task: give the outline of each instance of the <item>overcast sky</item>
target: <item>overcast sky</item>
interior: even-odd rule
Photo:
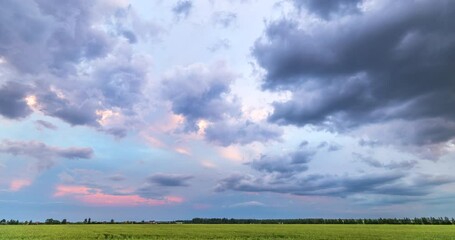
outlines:
[[[333,218],[455,216],[455,0],[341,0],[337,1],[297,0],[182,0],[172,1],[120,0],[86,1],[34,0],[28,1],[0,0],[0,218],[27,220],[62,219],[77,221],[90,217],[94,220],[146,220],[189,219],[195,217],[264,218]]]

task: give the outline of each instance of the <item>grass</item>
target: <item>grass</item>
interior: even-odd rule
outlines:
[[[396,239],[403,240],[414,240],[455,239],[455,226],[447,225],[333,225],[221,225],[194,225],[190,224],[174,225],[133,225],[121,224],[109,225],[32,225],[0,226],[0,239],[4,240],[21,239],[27,240],[36,239],[75,239],[79,240],[90,239],[292,239],[315,240],[331,239],[338,240],[351,240],[358,239],[373,240],[377,239],[386,240]]]

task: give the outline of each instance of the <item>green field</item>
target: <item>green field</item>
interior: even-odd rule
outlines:
[[[121,224],[109,225],[32,225],[0,226],[0,239],[76,239],[80,240],[87,239],[306,239],[311,240],[334,239],[363,239],[367,240],[378,239],[397,239],[401,240],[432,239],[455,239],[455,226],[449,225],[442,226],[432,225],[324,225],[262,225],[258,224],[246,225],[191,225],[193,224],[171,225],[133,225]]]

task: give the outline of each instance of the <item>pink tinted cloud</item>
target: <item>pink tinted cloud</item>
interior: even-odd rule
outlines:
[[[77,196],[76,198],[81,201],[88,204],[93,205],[119,206],[129,206],[148,205],[155,206],[164,205],[167,203],[165,200],[147,199],[141,197],[137,195],[115,195],[100,193],[95,193],[91,194]]]
[[[231,160],[235,162],[241,162],[244,160],[243,157],[241,150],[238,147],[234,146],[231,146],[227,147],[220,147],[219,150],[220,155],[225,158],[229,160]]]
[[[173,203],[180,203],[184,202],[184,198],[176,196],[167,196],[163,198],[168,202]]]
[[[174,150],[178,153],[185,155],[186,155],[190,156],[191,154],[190,150],[186,148],[182,147],[176,147]]]
[[[32,182],[30,180],[24,179],[18,179],[11,181],[10,186],[10,190],[13,191],[18,191],[23,188],[28,186],[31,185]]]
[[[140,196],[135,194],[115,195],[103,193],[100,189],[93,188],[89,188],[84,186],[72,186],[60,185],[56,187],[56,191],[54,194],[55,197],[62,197],[66,196],[71,197],[79,201],[90,205],[103,206],[137,206],[141,205],[158,206],[172,204],[176,204],[184,202],[184,200],[182,197],[174,196],[166,196],[161,199],[152,199],[144,198]]]
[[[85,195],[90,194],[89,192],[89,188],[88,188],[84,186],[75,186],[59,185],[58,187],[57,185],[56,191],[54,194],[55,197],[59,197],[69,195]]]

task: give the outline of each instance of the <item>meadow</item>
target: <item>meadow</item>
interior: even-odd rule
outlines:
[[[112,224],[86,225],[32,225],[0,226],[0,239],[4,240],[21,239],[27,240],[42,239],[76,239],[80,240],[87,239],[288,239],[321,240],[325,239],[346,240],[360,239],[371,240],[377,239],[386,240],[398,239],[403,240],[414,240],[455,239],[455,226],[451,225],[339,225],[332,224],[328,225],[321,224],[313,225],[307,224],[303,225],[269,224],[245,224],[241,225],[231,224],[171,224],[167,225],[145,224],[136,225],[130,224]]]

